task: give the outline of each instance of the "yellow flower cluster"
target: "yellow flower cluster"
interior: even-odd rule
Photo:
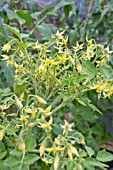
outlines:
[[[51,126],[53,121],[53,119],[51,115],[49,122],[48,120],[48,123],[45,119],[41,119],[38,126],[39,127],[46,130],[46,132],[50,132],[52,128]]]
[[[24,122],[28,122],[29,115],[21,115],[20,120]]]
[[[4,45],[2,49],[4,51],[9,52],[11,48],[11,43],[8,43]]]
[[[64,119],[65,124],[64,125],[60,125],[63,129],[63,134],[67,133],[69,131],[73,131],[72,128],[72,127],[74,124],[75,123],[70,124],[65,120]]]
[[[64,45],[65,47],[67,45],[68,37],[67,35],[65,39],[63,35],[65,31],[59,32],[59,29],[56,34],[53,35],[53,38],[56,38],[56,41],[57,45],[62,46]]]
[[[25,111],[26,113],[31,114],[31,118],[35,118],[36,111],[34,111],[30,108],[26,108]]]
[[[106,99],[106,97],[110,98],[113,93],[113,86],[111,86],[110,86],[107,82],[103,83],[94,84],[94,86],[89,88],[93,89],[97,89],[95,90],[100,94],[102,94]]]

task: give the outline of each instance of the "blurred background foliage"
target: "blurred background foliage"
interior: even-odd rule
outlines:
[[[19,29],[21,33],[23,33],[30,36],[26,36],[26,41],[36,41],[38,38],[38,41],[44,42],[48,40],[52,34],[58,30],[60,31],[65,30],[65,34],[67,34],[69,38],[68,43],[69,46],[76,44],[76,42],[82,43],[86,41],[86,36],[88,36],[88,39],[94,38],[97,43],[104,43],[105,45],[109,45],[112,50],[113,48],[113,0],[50,0],[13,0],[2,0],[0,3],[0,27],[1,31],[0,36],[0,44],[1,46],[10,40],[11,40],[11,33],[2,23],[6,23],[14,27]],[[97,102],[98,98],[96,92],[92,90],[92,92],[87,93],[86,97],[88,97],[97,108],[104,114],[102,115],[91,109],[81,105],[81,104],[76,101],[69,104],[66,108],[59,111],[59,117],[67,119],[69,121],[76,121],[76,128],[83,133],[85,137],[88,144],[96,150],[98,150],[100,146],[106,142],[106,141],[113,140],[113,97],[110,99],[102,99]],[[15,70],[11,67],[6,65],[6,63],[0,58],[0,88],[11,87],[12,89],[14,80],[13,81],[12,72]],[[113,66],[113,56],[111,56],[109,65]],[[0,55],[1,57],[2,49],[0,49]],[[57,119],[58,123],[59,123],[59,118]],[[15,33],[12,34],[16,37]]]
[[[89,39],[92,38],[96,39],[97,42],[105,42],[111,44],[112,44],[113,30],[113,1],[111,0],[79,0],[81,1],[75,0],[59,0],[61,1],[55,0],[48,0],[50,1],[42,0],[35,0],[29,1],[31,0],[24,1],[26,0],[20,1],[21,0],[12,1],[8,0],[4,0],[0,2],[0,14],[1,18],[0,19],[1,23],[6,22],[10,24],[13,22],[13,25],[18,23],[14,23],[14,21],[19,23],[20,27],[23,25],[24,31],[30,27],[32,27],[37,21],[38,20],[41,22],[37,24],[37,28],[35,31],[36,33],[38,29],[38,34],[40,33],[45,38],[43,39],[48,39],[53,32],[56,32],[57,29],[64,30],[65,30],[69,37],[69,44],[74,43],[76,43],[76,41],[84,42],[86,35],[88,35]],[[43,22],[39,19],[43,18]],[[46,34],[45,32],[46,29]]]

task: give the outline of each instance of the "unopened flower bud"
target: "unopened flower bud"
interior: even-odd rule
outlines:
[[[47,102],[42,98],[38,96],[37,98],[38,102],[43,104],[47,104]]]
[[[0,129],[0,142],[3,138],[5,133],[3,128],[1,131]]]
[[[41,156],[44,154],[45,148],[44,142],[43,142],[40,147],[39,149],[40,153],[40,157]]]
[[[32,123],[31,123],[27,126],[30,128],[31,128],[36,124]]]
[[[70,55],[69,60],[73,65],[75,64],[74,60]]]
[[[16,97],[16,99],[15,100],[17,105],[20,110],[23,106],[20,100]]]
[[[59,157],[58,154],[55,158],[54,166],[54,170],[58,170],[59,162]]]
[[[83,70],[82,69],[81,64],[77,64],[76,67],[79,73]]]
[[[20,143],[18,145],[18,149],[22,151],[22,153],[25,153],[25,145],[24,141],[20,141]]]

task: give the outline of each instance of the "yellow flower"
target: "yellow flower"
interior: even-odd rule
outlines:
[[[52,124],[53,120],[52,116],[51,115],[49,122],[46,122],[45,120],[41,122],[40,122],[38,127],[45,129],[49,131],[51,131],[51,129],[52,129],[50,125]]]
[[[20,120],[25,122],[29,122],[28,121],[29,116],[27,115],[25,116],[21,115]]]
[[[64,37],[62,35],[64,34],[65,30],[61,32],[59,32],[59,29],[56,34],[52,36],[55,37],[57,39],[62,39]]]
[[[51,105],[47,107],[45,111],[47,112],[45,113],[49,113],[51,109]]]
[[[53,76],[49,75],[48,78],[51,79],[52,79]]]
[[[110,54],[113,53],[113,51],[111,51],[110,52],[109,47],[106,47],[103,51],[103,55],[107,58],[109,58]]]
[[[81,144],[85,144],[84,137],[82,136],[80,136],[79,140]]]
[[[60,146],[61,145],[63,145],[61,144],[65,141],[64,140],[61,136],[57,136],[59,137],[55,138],[55,143]]]
[[[3,60],[9,60],[9,56],[7,55],[1,55],[3,58]]]
[[[31,117],[34,118],[35,118],[35,112],[30,109],[31,108],[27,108],[26,107],[25,112],[31,114]]]
[[[13,67],[15,66],[15,64],[13,60],[8,60],[7,63]]]
[[[88,37],[86,35],[86,40],[88,44],[88,46],[92,46],[95,45],[91,42],[94,40],[90,39],[92,40],[88,40]]]
[[[51,111],[51,105],[49,106],[45,109],[41,108],[38,108],[39,111],[43,113],[43,114],[47,116],[51,115],[50,109]]]
[[[44,65],[40,65],[38,69],[41,71],[43,71],[45,69]]]
[[[106,65],[107,59],[105,58],[104,57],[101,61],[97,60],[96,63],[97,63],[96,67]]]
[[[54,60],[52,58],[51,60],[46,58],[46,60],[41,60],[46,63],[43,65],[46,67],[47,67],[51,65],[52,65],[56,64]]]
[[[94,49],[92,47],[88,46],[87,49],[85,57],[86,61],[87,59],[90,60],[92,59],[90,58],[93,58],[95,54],[94,51]]]
[[[63,57],[58,56],[58,57],[60,61],[61,62],[65,63],[67,59],[66,54],[67,56],[67,52],[65,50]]]
[[[39,149],[40,155],[41,157],[43,155],[45,150],[45,145],[43,141]]]
[[[100,85],[94,85],[94,89],[98,90],[97,91],[97,92],[101,92],[101,91],[106,89],[106,85],[108,84],[104,83]]]
[[[0,142],[3,138],[5,133],[5,130],[3,129],[1,130],[0,131]]]
[[[34,75],[36,79],[40,74],[40,72],[38,72],[35,74]]]
[[[72,47],[74,48],[76,52],[82,49],[83,49],[83,47],[84,43],[83,43],[79,45],[78,41],[76,44],[76,47]]]
[[[74,131],[71,129],[74,124],[75,123],[70,124],[65,120],[64,119],[65,124],[64,125],[60,125],[64,130],[63,129],[63,134],[67,133],[69,131]]]
[[[58,147],[55,147],[51,148],[46,148],[44,149],[48,152],[53,152],[54,156],[55,155],[57,151],[61,151],[65,149],[64,148]]]
[[[60,70],[60,66],[58,64],[55,69],[55,71],[56,71]]]
[[[52,164],[53,162],[53,160],[52,159],[48,157],[45,157],[41,159],[47,164]]]
[[[4,45],[2,49],[4,51],[10,52],[9,51],[11,48],[11,43],[8,43]]]
[[[33,118],[35,118],[35,113],[33,111],[31,114],[32,119]]]
[[[18,72],[22,71],[22,67],[21,66],[17,66],[15,72],[16,73],[20,73]]]
[[[88,46],[91,46],[92,44],[92,39],[88,41],[86,42],[88,42]]]
[[[109,87],[109,88],[105,90],[106,94],[104,94],[104,97],[108,97],[110,100],[110,98],[113,93],[113,86]]]
[[[24,57],[24,53],[20,50],[19,55],[22,57]]]
[[[47,102],[42,98],[38,96],[37,98],[38,102],[43,104],[47,104]]]
[[[68,36],[66,36],[65,40],[63,37],[62,41],[63,45],[65,45],[66,47],[68,40]]]

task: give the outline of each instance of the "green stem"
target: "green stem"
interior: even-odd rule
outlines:
[[[55,98],[55,99],[51,104],[51,106],[53,106],[60,101],[63,97],[64,96],[60,95],[59,96]]]
[[[65,106],[76,98],[77,96],[76,97],[74,96],[75,97],[72,96],[70,97],[66,100],[63,102],[56,108],[51,112],[52,114],[56,112]]]
[[[20,170],[22,169],[22,166],[25,155],[25,151],[22,156],[22,158],[20,166]]]
[[[47,13],[41,20],[38,21],[40,22],[37,21],[33,28],[29,34],[29,35],[33,34],[33,33],[38,25],[40,25],[50,14],[51,13]]]

